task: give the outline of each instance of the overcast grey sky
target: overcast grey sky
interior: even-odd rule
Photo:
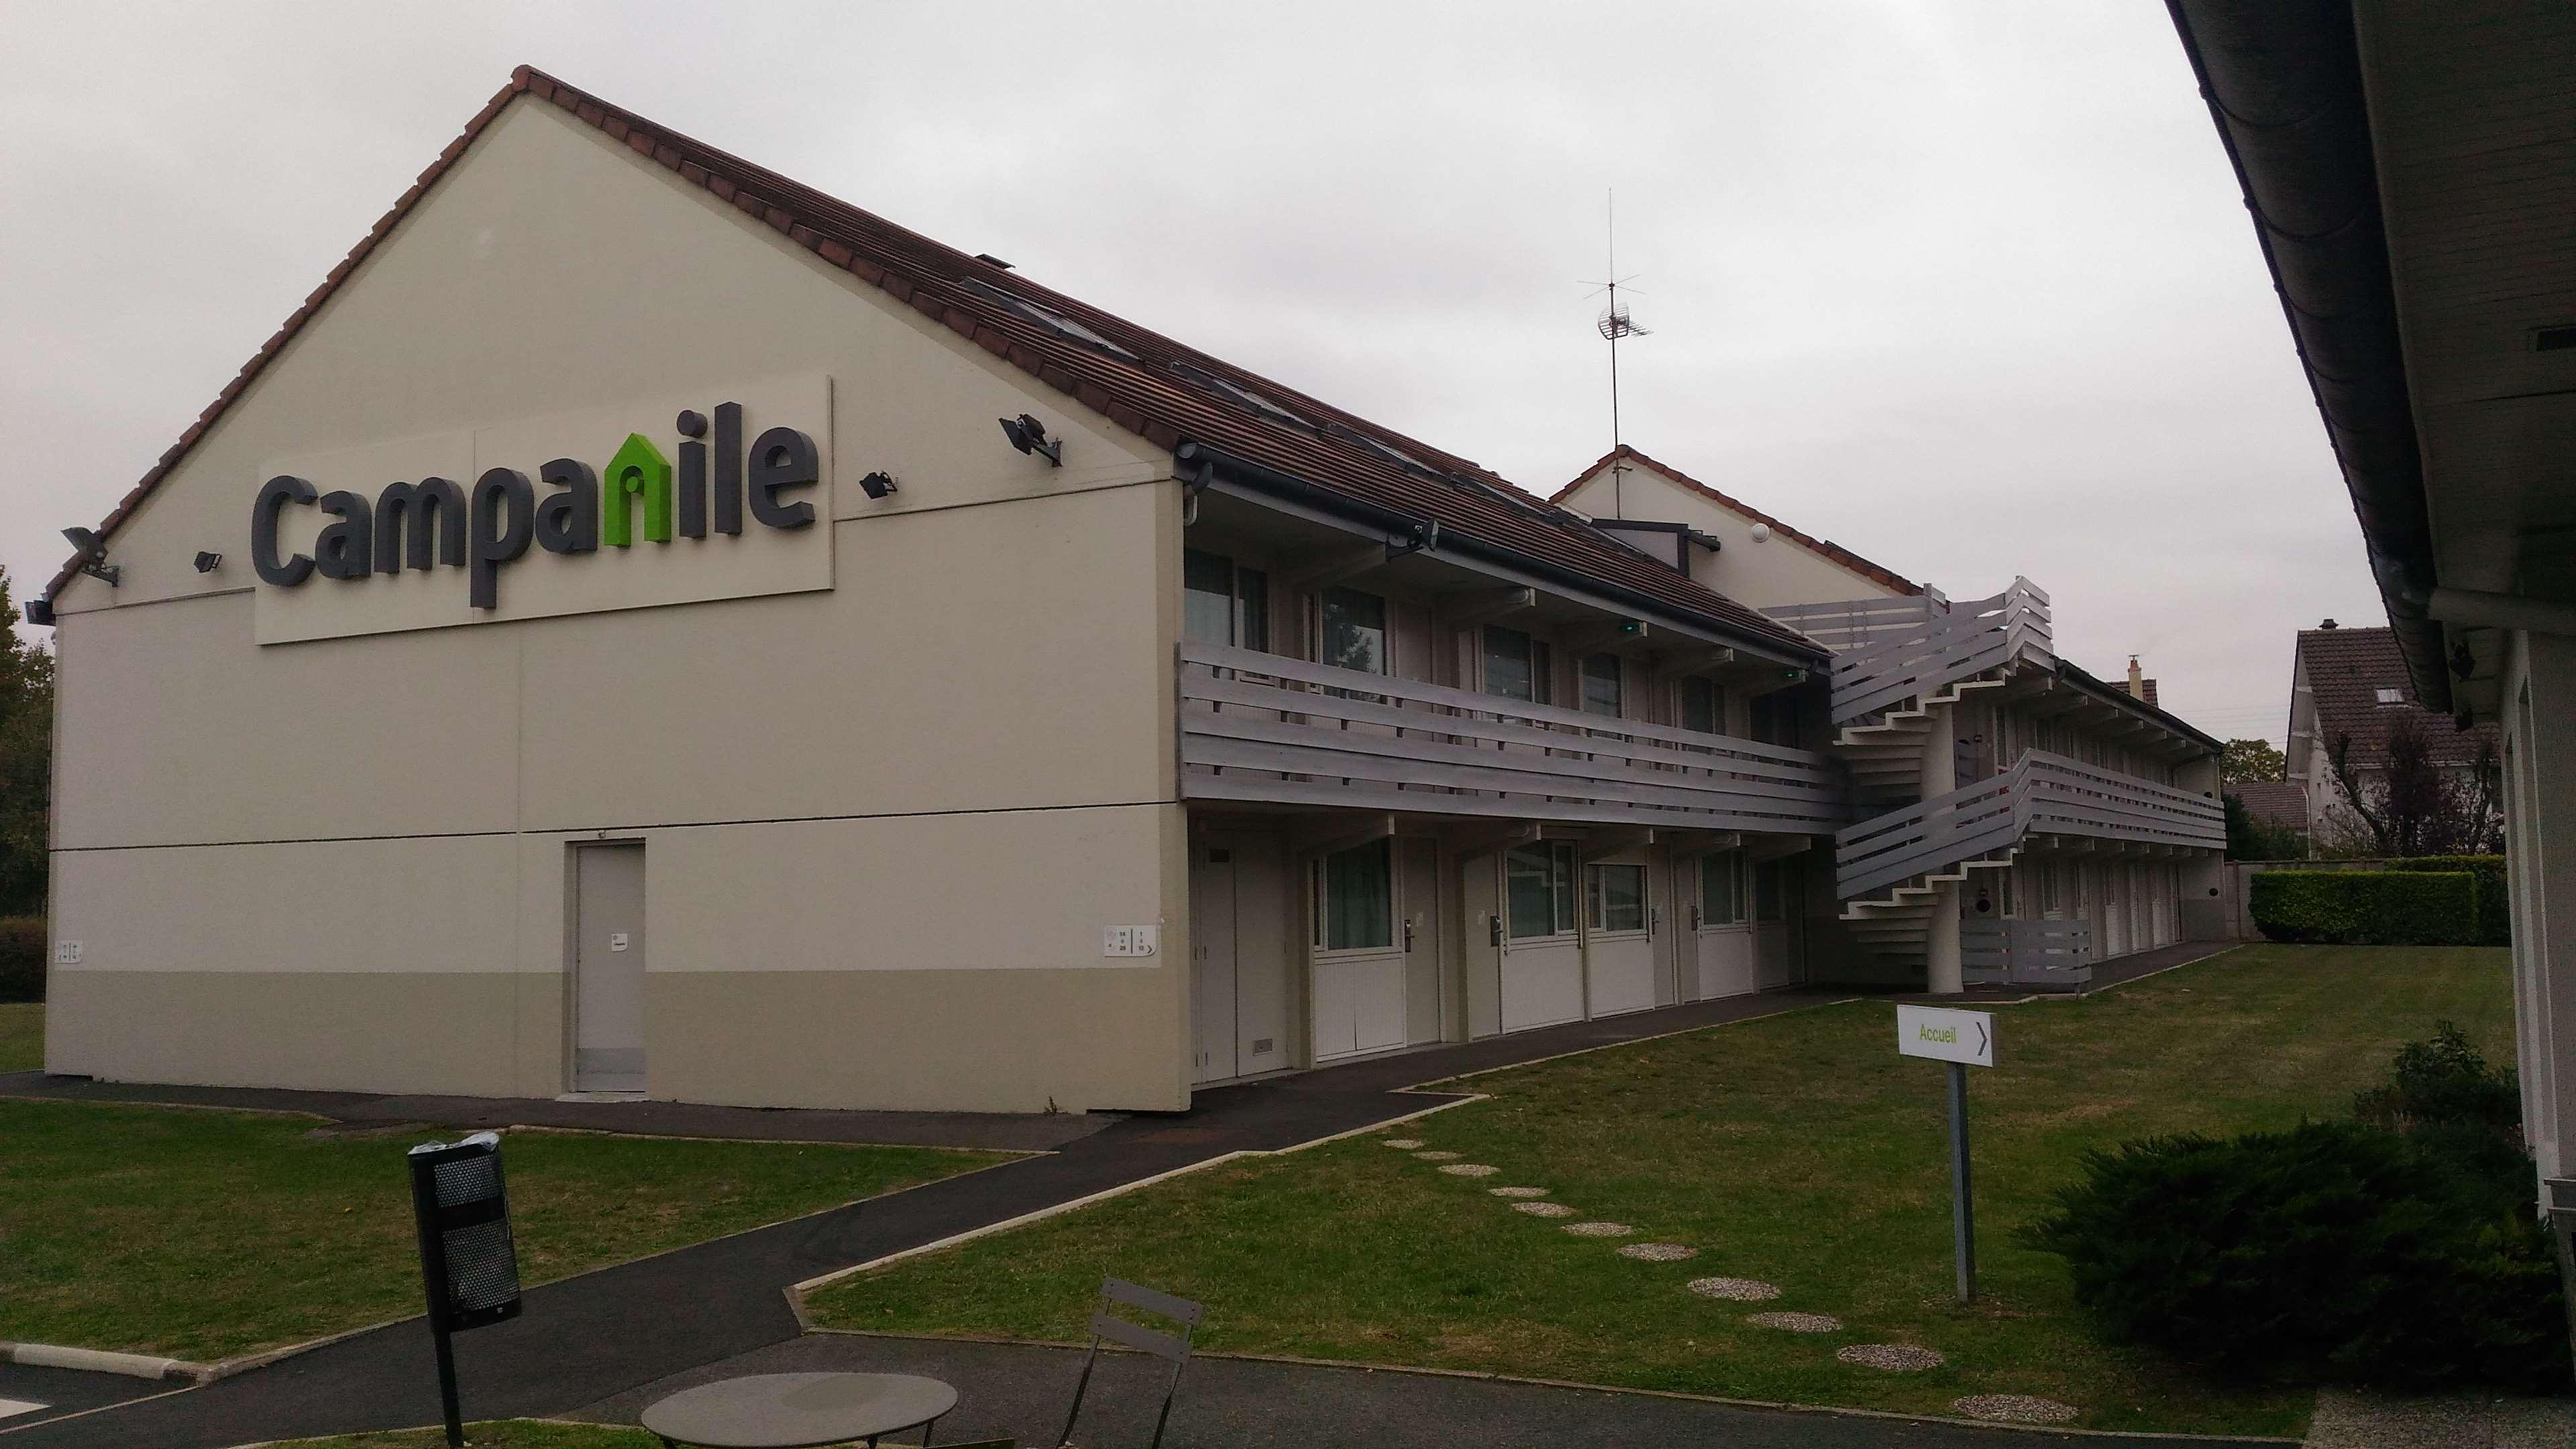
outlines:
[[[63,559],[59,527],[100,518],[521,61],[540,66],[636,111],[1260,372],[1551,491],[1609,447],[1604,345],[1593,332],[1606,189],[1618,193],[1619,263],[1649,336],[1622,351],[1625,439],[1668,463],[1959,598],[1993,593],[2021,572],[2053,593],[2061,653],[2110,676],[2137,650],[2170,706],[2220,736],[2283,733],[2293,629],[2325,617],[2382,623],[2353,521],[2223,155],[2163,8],[2146,0],[1907,3],[1088,5],[72,5],[4,0],[0,84],[0,397],[18,428],[0,486],[0,562],[32,593]]]

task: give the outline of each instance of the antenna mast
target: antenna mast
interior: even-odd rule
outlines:
[[[1623,280],[1634,281],[1633,277],[1622,279],[1616,274],[1615,251],[1615,193],[1605,192],[1605,211],[1609,267],[1608,279],[1601,285],[1608,295],[1607,304],[1597,319],[1597,331],[1610,345],[1610,394],[1613,429],[1613,452],[1620,446],[1621,438],[1617,358],[1618,341],[1626,337],[1651,335],[1650,330],[1635,324],[1628,310],[1619,302],[1618,291]]]

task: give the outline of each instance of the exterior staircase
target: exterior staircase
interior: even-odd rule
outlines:
[[[2024,667],[2054,668],[2047,595],[2026,579],[2017,578],[2011,588],[1989,599],[1954,604],[1938,595],[1799,606],[1769,612],[1838,648],[1830,679],[1835,752],[1851,769],[1855,803],[1877,813],[1836,836],[1839,861],[1864,851],[1883,866],[1857,878],[1848,868],[1837,871],[1841,916],[1851,934],[1875,953],[1907,966],[1921,966],[1940,887],[2009,864],[2020,848],[2020,836],[1994,809],[2002,777],[1924,801],[1926,750],[1942,711],[1977,690],[2002,686]],[[1894,877],[1883,876],[1889,841],[1929,839],[1944,842],[1930,857],[1911,849],[1896,856],[1915,868]],[[1962,835],[1957,828],[1962,820],[1984,823]]]

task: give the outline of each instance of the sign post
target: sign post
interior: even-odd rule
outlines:
[[[1957,1297],[1962,1306],[1973,1300],[1975,1268],[1971,1168],[1967,1114],[1967,1066],[1991,1067],[1995,1058],[1991,1013],[1899,1004],[1897,1008],[1899,1053],[1947,1063]]]

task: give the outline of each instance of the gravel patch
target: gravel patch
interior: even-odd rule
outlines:
[[[1564,1226],[1562,1230],[1570,1234],[1586,1237],[1624,1237],[1632,1234],[1637,1230],[1629,1225],[1603,1221],[1589,1221]]]
[[[1542,1198],[1549,1195],[1550,1189],[1526,1186],[1502,1186],[1486,1189],[1490,1194],[1499,1198],[1512,1199],[1529,1199]]]
[[[1444,1174],[1466,1177],[1485,1177],[1495,1175],[1499,1172],[1499,1168],[1489,1165],[1466,1163],[1450,1163],[1439,1167],[1438,1171]]]
[[[1446,1162],[1458,1160],[1463,1154],[1453,1151],[1437,1150],[1418,1151],[1411,1154],[1418,1160],[1432,1162]]]
[[[2078,1417],[2080,1411],[2077,1407],[2041,1397],[2010,1394],[1969,1395],[1953,1401],[1954,1410],[1971,1417],[2001,1422],[2044,1424],[2066,1423]]]
[[[1381,1139],[1384,1146],[1395,1149],[1410,1150],[1422,1148],[1425,1144],[1422,1140],[1407,1138]]]
[[[1579,1209],[1560,1203],[1546,1201],[1526,1201],[1513,1204],[1516,1211],[1544,1218],[1557,1218],[1577,1215]]]
[[[1941,1366],[1947,1360],[1937,1351],[1919,1346],[1892,1344],[1848,1345],[1837,1350],[1836,1357],[1842,1362],[1894,1372],[1922,1371]]]
[[[1777,1286],[1763,1281],[1728,1277],[1709,1277],[1693,1280],[1687,1286],[1689,1291],[1701,1297],[1742,1302],[1766,1301],[1781,1296],[1783,1290]]]
[[[1826,1315],[1800,1312],[1769,1312],[1749,1316],[1747,1321],[1756,1325],[1796,1333],[1824,1333],[1838,1331],[1843,1327],[1839,1319]]]
[[[1695,1256],[1698,1250],[1681,1244],[1665,1243],[1622,1244],[1615,1250],[1622,1256],[1642,1261],[1661,1262],[1681,1261]]]

